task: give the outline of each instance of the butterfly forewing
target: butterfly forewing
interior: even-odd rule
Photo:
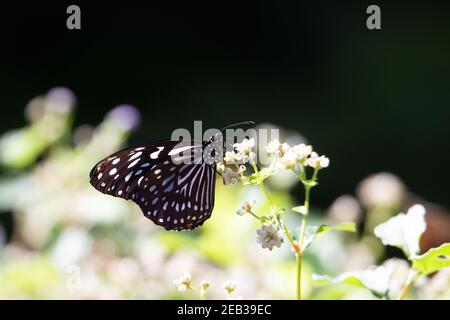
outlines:
[[[131,200],[138,204],[146,217],[168,230],[190,230],[200,225],[210,217],[214,204],[215,176],[215,166],[201,162],[202,145],[189,142],[181,144],[177,141],[165,140],[142,146],[122,150],[100,161],[91,171],[91,184],[98,190],[106,194]],[[191,150],[196,152],[191,154]]]

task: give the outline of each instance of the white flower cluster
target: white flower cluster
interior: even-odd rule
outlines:
[[[261,227],[262,228],[257,230],[257,241],[260,245],[261,243],[262,248],[266,248],[270,250],[272,250],[274,246],[279,247],[280,247],[283,242],[282,232],[271,225],[267,225],[265,224]]]
[[[328,158],[324,156],[319,156],[313,149],[311,145],[299,144],[291,147],[286,143],[280,143],[278,139],[274,139],[268,144],[266,148],[266,152],[270,155],[277,157],[279,161],[279,167],[287,169],[295,169],[297,165],[309,166],[315,169],[319,169],[328,167],[330,162]]]
[[[255,159],[256,155],[253,151],[253,147],[255,146],[255,141],[253,138],[249,139],[245,138],[241,143],[237,143],[233,144],[234,150],[225,152],[224,161],[225,163],[230,164],[242,163],[246,163]]]
[[[297,171],[299,166],[305,167],[308,166],[318,170],[329,166],[330,161],[326,156],[317,154],[310,145],[301,144],[290,146],[286,143],[282,143],[277,139],[273,139],[266,147],[266,152],[271,156],[275,157],[273,164],[277,167]],[[246,138],[240,143],[233,144],[234,150],[225,152],[223,162],[217,166],[218,170],[222,175],[224,184],[235,184],[240,182],[246,169],[244,164],[249,162],[254,164],[256,161],[256,154],[253,149],[255,146],[255,140],[252,138],[248,139]],[[233,164],[237,168],[231,168],[224,166],[227,164]],[[275,169],[271,164],[270,168]],[[237,165],[241,163],[239,167]]]
[[[196,288],[192,286],[192,277],[191,273],[187,269],[187,271],[183,272],[185,273],[177,279],[173,281],[174,285],[176,286],[178,291],[186,292],[189,289],[196,291],[198,290]],[[206,280],[202,280],[200,283],[200,291],[198,291],[201,297],[205,296],[210,286],[210,282]]]
[[[282,156],[284,155],[289,148],[289,145],[286,143],[281,144],[278,139],[275,139],[270,142],[269,143],[266,148],[267,153],[271,155]]]

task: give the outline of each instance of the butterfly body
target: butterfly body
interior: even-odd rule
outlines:
[[[125,149],[117,152],[102,160],[94,166],[90,173],[90,183],[100,192],[132,201],[139,205],[144,215],[156,224],[161,226],[168,230],[191,230],[203,224],[211,215],[214,205],[216,162],[204,161],[203,156],[204,152],[215,139],[212,139],[201,144],[190,141],[184,142],[168,140],[161,140],[144,145]],[[214,156],[214,150],[208,154]]]

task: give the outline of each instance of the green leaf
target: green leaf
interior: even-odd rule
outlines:
[[[260,182],[257,174],[255,173],[252,174],[248,176],[244,176],[243,179],[243,184],[246,185],[258,185]]]
[[[305,250],[312,242],[316,237],[327,232],[332,231],[337,231],[356,232],[356,227],[355,223],[351,222],[345,222],[332,226],[327,225],[313,226],[307,227],[305,234],[305,238],[304,238],[302,250]]]
[[[416,256],[412,261],[412,265],[413,269],[419,271],[420,275],[424,276],[450,266],[450,243],[446,243],[436,248],[432,248],[425,253],[419,256]]]
[[[316,233],[318,235],[319,235],[328,231],[335,230],[335,231],[339,231],[356,232],[356,226],[354,222],[344,222],[333,226],[323,225],[320,226]]]
[[[359,287],[365,288],[369,290],[377,297],[388,297],[389,291],[389,286],[391,274],[384,266],[372,266],[367,269],[368,270],[352,272],[347,272],[335,278],[330,277],[325,275],[318,275],[314,274],[313,277],[314,282],[318,285],[322,285],[342,283],[353,285]]]
[[[425,215],[425,208],[421,205],[414,205],[408,210],[407,214],[401,213],[385,222],[377,226],[374,230],[375,235],[380,238],[383,244],[397,247],[403,250],[406,256],[411,260],[420,251],[419,242],[420,238],[426,228]]]
[[[268,168],[264,168],[257,173],[254,173],[250,175],[243,178],[243,184],[246,185],[258,185],[266,179],[276,173],[276,169],[273,167],[266,167]]]

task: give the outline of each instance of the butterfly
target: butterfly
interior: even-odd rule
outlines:
[[[200,226],[211,216],[214,206],[216,171],[216,166],[218,155],[223,155],[223,143],[221,137],[216,135],[201,143],[189,141],[158,140],[150,143],[121,150],[103,159],[94,166],[90,173],[90,182],[93,187],[103,193],[135,202],[140,208],[145,216],[158,225],[163,227],[167,230],[190,230]]]

